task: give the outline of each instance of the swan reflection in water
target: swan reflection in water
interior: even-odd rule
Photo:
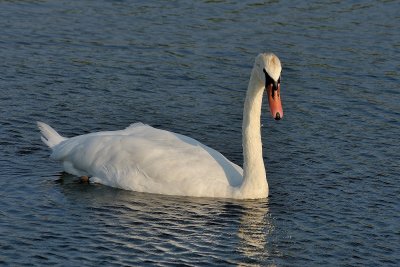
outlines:
[[[267,263],[271,255],[277,252],[272,246],[270,241],[275,227],[270,213],[269,212],[269,204],[268,199],[261,200],[247,201],[242,203],[244,212],[241,216],[237,235],[239,239],[237,250],[247,258],[252,260],[251,262],[255,264],[260,263]]]
[[[141,260],[156,262],[160,260],[167,263],[174,263],[195,261],[199,263],[210,264],[218,262],[229,264],[266,264],[271,250],[268,246],[268,237],[274,230],[273,221],[268,212],[269,208],[268,199],[246,201],[166,196],[122,190],[100,185],[87,185],[77,182],[77,177],[64,173],[59,181],[61,194],[65,199],[61,200],[68,213],[68,205],[73,206],[74,216],[78,217],[84,228],[74,227],[74,234],[67,236],[72,246],[75,242],[81,244],[80,238],[87,236],[90,245],[86,245],[85,251],[92,246],[103,248],[102,254],[121,255],[128,253],[139,258],[131,264],[139,264]]]

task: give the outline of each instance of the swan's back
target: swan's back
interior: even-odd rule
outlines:
[[[142,192],[176,195],[219,197],[228,197],[233,195],[242,182],[242,169],[228,160],[218,152],[189,137],[163,130],[157,129],[141,123],[136,123],[123,130],[117,131],[101,132],[78,136],[66,140],[53,147],[52,158],[62,161],[66,171],[79,176],[84,175],[92,176],[92,181],[115,187]]]

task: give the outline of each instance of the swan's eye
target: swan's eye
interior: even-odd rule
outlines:
[[[265,69],[263,69],[263,71],[265,75],[265,88],[266,88],[270,85],[272,85],[272,97],[274,97],[275,91],[278,91],[278,86],[280,83],[280,76],[278,80],[279,81],[276,81],[270,77],[268,73],[267,73]]]
[[[268,87],[268,85],[272,84],[274,85],[276,83],[269,75],[264,68],[263,71],[265,75],[265,87]]]

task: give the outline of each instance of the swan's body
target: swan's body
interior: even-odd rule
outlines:
[[[62,162],[65,171],[78,176],[89,176],[91,181],[111,186],[135,191],[161,194],[203,197],[241,198],[264,198],[268,196],[268,187],[262,153],[260,126],[261,105],[264,88],[268,88],[273,91],[272,85],[268,84],[268,77],[272,78],[276,85],[280,76],[281,68],[279,60],[274,54],[261,54],[256,59],[249,85],[246,98],[243,116],[243,140],[244,170],[227,159],[217,151],[189,137],[159,129],[140,123],[134,124],[123,130],[93,133],[74,137],[68,139],[61,136],[47,124],[37,122],[42,134],[42,139],[53,151],[51,157]],[[273,111],[273,116],[279,119],[283,114],[281,108],[277,112]],[[260,69],[266,71],[263,79]],[[279,100],[280,106],[280,96],[275,96],[275,100]]]

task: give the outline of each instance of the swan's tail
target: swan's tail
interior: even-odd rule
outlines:
[[[42,122],[37,122],[37,125],[41,132],[42,136],[41,135],[41,140],[48,146],[51,148],[55,147],[54,146],[67,139],[58,134],[53,128],[46,124]]]

